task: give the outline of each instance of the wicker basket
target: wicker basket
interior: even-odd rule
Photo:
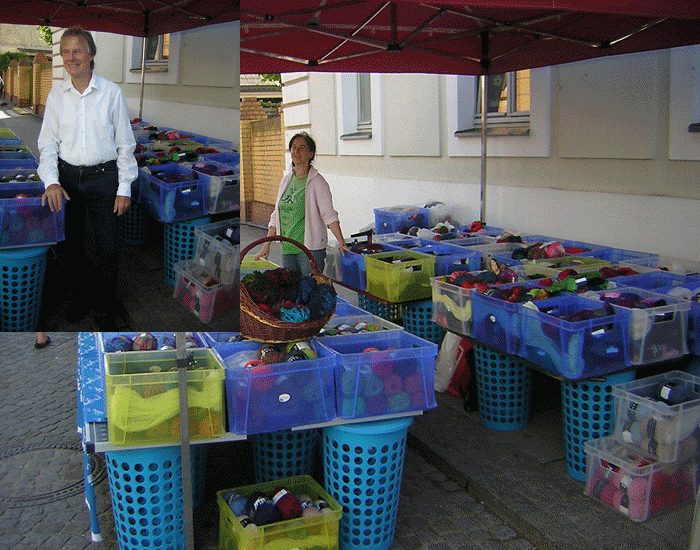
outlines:
[[[279,343],[292,342],[307,339],[319,333],[333,315],[335,307],[325,316],[317,319],[297,323],[282,321],[262,311],[252,299],[242,283],[240,289],[240,334],[250,340],[271,343]],[[304,245],[286,237],[277,235],[263,238],[249,244],[240,253],[241,260],[255,247],[266,242],[275,241],[288,242],[296,246],[305,253],[309,260],[313,275],[319,283],[324,283],[332,286],[331,280],[320,272],[311,253]]]

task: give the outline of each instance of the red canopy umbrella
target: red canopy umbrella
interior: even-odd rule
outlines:
[[[392,72],[466,74],[492,74],[575,61],[595,57],[682,46],[700,42],[700,3],[695,0],[667,0],[663,2],[644,0],[444,0],[296,0],[289,2],[274,0],[256,0],[241,7],[241,73],[269,73],[307,70],[337,72]]]
[[[241,7],[241,73],[269,73],[302,71],[460,74],[485,75],[546,66],[605,56],[676,47],[700,43],[700,3],[696,0],[666,0],[662,3],[643,0],[298,0],[289,3],[275,0],[256,0]],[[481,220],[485,221],[486,162],[486,77],[482,76]]]
[[[162,34],[181,31],[211,24],[230,22],[239,20],[239,0],[226,1],[198,0],[4,0],[0,5],[0,22],[22,25],[45,25],[65,28],[73,26],[79,26],[87,30],[134,36],[156,36]]]

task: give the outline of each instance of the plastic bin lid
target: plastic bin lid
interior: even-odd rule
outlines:
[[[373,421],[332,426],[332,428],[350,433],[365,435],[386,434],[397,432],[407,429],[413,421],[413,417],[401,417],[393,419]]]
[[[29,246],[12,249],[4,249],[0,250],[0,255],[13,258],[31,258],[40,256],[47,253],[50,246],[42,245],[37,246]]]

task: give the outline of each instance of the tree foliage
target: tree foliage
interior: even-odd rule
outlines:
[[[53,44],[52,32],[49,26],[37,26],[37,30],[40,37],[47,45],[52,46]]]
[[[31,56],[23,52],[5,52],[0,55],[0,72],[7,70],[12,60],[20,60],[24,58],[27,58],[31,60]]]
[[[272,84],[280,87],[282,86],[281,79],[281,73],[269,73],[267,74],[259,74],[260,77],[263,83],[268,84]]]

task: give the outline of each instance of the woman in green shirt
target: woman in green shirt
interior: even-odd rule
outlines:
[[[341,230],[337,212],[333,206],[330,188],[327,182],[311,164],[315,156],[316,146],[314,140],[307,134],[303,132],[294,135],[289,142],[289,149],[292,159],[292,171],[282,179],[275,206],[268,225],[268,236],[276,235],[279,229],[280,234],[303,244],[311,253],[320,271],[324,270],[327,229],[331,231],[338,241],[341,254],[345,255],[348,250]],[[282,242],[281,247],[283,267],[309,274],[311,270],[306,255],[294,245]],[[256,258],[268,258],[270,242],[264,244],[263,248]]]

